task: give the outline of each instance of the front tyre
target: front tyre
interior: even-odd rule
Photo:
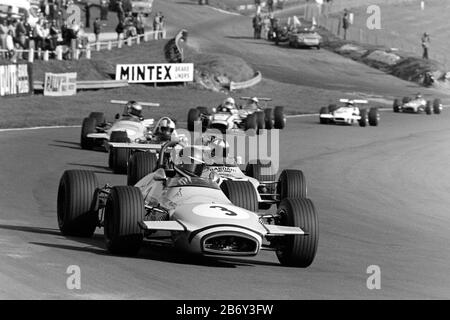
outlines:
[[[284,107],[280,106],[276,106],[274,110],[274,128],[277,129],[284,129],[284,128],[286,124],[286,120],[284,114]]]
[[[94,173],[90,171],[74,170],[66,170],[61,178],[58,189],[57,206],[57,211],[58,225],[61,232],[64,236],[68,236],[91,237],[93,234],[98,224],[98,217],[97,213],[92,211],[93,197],[98,184],[98,181]]]
[[[94,144],[95,140],[87,137],[88,134],[95,133],[96,131],[97,122],[95,118],[94,118],[88,117],[90,118],[84,118],[82,124],[80,143],[82,149],[91,150],[94,146]]]
[[[141,246],[143,239],[143,233],[138,224],[143,221],[145,214],[145,206],[143,198],[139,189],[131,186],[116,186],[111,189],[107,202],[105,212],[104,231],[107,250],[113,254],[133,256],[137,254]]]
[[[433,104],[433,112],[436,114],[440,114],[442,109],[442,103],[440,99],[434,99]]]
[[[378,126],[379,122],[380,116],[378,109],[379,108],[370,108],[368,116],[368,121],[370,126]]]
[[[431,101],[427,101],[426,104],[425,109],[425,113],[428,115],[432,115],[432,105]]]
[[[361,111],[360,109],[360,116],[359,125],[362,127],[366,127],[368,122],[368,116],[367,111],[366,109],[362,109]]]
[[[314,259],[317,251],[319,236],[319,227],[318,220],[314,205],[310,199],[304,199],[288,198],[281,201],[277,213],[280,217],[279,224],[285,226],[300,227],[305,233],[305,235],[290,235],[284,236],[282,240],[278,244],[276,254],[281,264],[287,266],[300,267],[304,268],[310,266]]]
[[[127,178],[127,183],[130,187],[134,185],[140,180],[147,175],[155,171],[158,165],[158,159],[154,153],[146,152],[136,152],[130,157],[128,165]]]
[[[220,186],[223,192],[227,197],[234,205],[245,209],[254,212],[258,211],[258,199],[257,194],[255,188],[251,182],[247,181],[240,181],[224,180]]]

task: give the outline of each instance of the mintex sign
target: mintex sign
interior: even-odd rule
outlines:
[[[189,82],[193,81],[194,75],[194,65],[191,63],[179,63],[175,64],[139,64],[117,65],[116,70],[116,80],[126,80],[130,83],[159,83],[182,82]]]

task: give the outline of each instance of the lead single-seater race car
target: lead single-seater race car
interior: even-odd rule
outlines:
[[[275,251],[281,264],[290,266],[307,267],[313,262],[316,253],[318,241],[318,221],[312,200],[298,197],[296,190],[288,184],[286,188],[286,197],[282,199],[275,213],[262,215],[247,207],[248,203],[254,203],[256,196],[253,188],[249,187],[248,182],[236,182],[228,195],[212,179],[200,177],[178,166],[166,165],[160,160],[160,167],[137,182],[135,186],[107,186],[99,187],[96,176],[92,171],[72,170],[65,171],[61,178],[58,190],[57,209],[58,225],[63,235],[70,236],[91,237],[97,227],[103,227],[106,246],[110,253],[122,255],[134,255],[138,253],[144,239],[162,244],[172,245],[181,250],[194,254],[223,257],[230,256],[254,256],[264,249]],[[175,144],[169,142],[161,150],[160,158]],[[169,233],[164,239],[160,231]]]
[[[223,133],[227,131],[240,130],[257,130],[265,129],[269,130],[274,129],[284,129],[286,122],[286,118],[284,114],[284,107],[277,105],[274,109],[267,107],[267,102],[273,100],[269,98],[245,97],[239,98],[248,104],[233,107],[221,105],[216,108],[212,108],[211,111],[206,107],[199,107],[188,110],[188,131],[194,131],[196,121],[201,121],[203,131],[210,129],[216,129]],[[259,104],[260,101],[264,103],[264,106]]]
[[[418,94],[414,97],[403,97],[403,99],[395,99],[393,103],[393,111],[397,113],[399,112],[412,113],[425,113],[430,116],[432,113],[436,114],[440,114],[443,108],[442,104],[440,99],[434,99],[433,101],[424,99],[421,94]]]
[[[289,46],[294,48],[307,47],[314,47],[320,49],[322,42],[322,38],[314,29],[308,28],[298,28],[289,33]]]
[[[359,104],[366,104],[369,102],[366,100],[362,100],[340,99],[339,101],[346,104],[339,106],[332,104],[327,107],[321,107],[319,116],[321,124],[327,124],[331,123],[351,125],[357,123],[362,127],[366,127],[368,123],[371,126],[378,126],[380,118],[378,108],[373,107],[368,110],[357,106]]]

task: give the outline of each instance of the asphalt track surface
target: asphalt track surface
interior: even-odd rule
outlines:
[[[280,267],[274,252],[263,252],[254,258],[198,259],[179,255],[174,250],[145,245],[136,258],[111,256],[106,252],[101,230],[91,239],[67,238],[61,236],[57,227],[56,210],[57,185],[62,172],[67,169],[83,169],[95,171],[101,183],[125,184],[125,176],[111,174],[107,167],[107,153],[81,150],[79,146],[79,128],[0,132],[0,182],[0,298],[135,299],[247,299],[398,298],[450,298],[450,280],[448,276],[450,229],[449,207],[450,175],[449,168],[450,113],[446,109],[443,114],[429,116],[383,112],[379,127],[349,127],[318,124],[317,116],[289,119],[287,127],[281,134],[280,155],[282,168],[296,168],[304,171],[309,185],[308,195],[315,203],[319,215],[320,231],[319,249],[314,263],[307,269]],[[381,268],[381,290],[367,290],[367,266],[376,265]],[[67,290],[67,268],[72,265],[81,267],[81,290]],[[385,90],[408,90],[411,84],[396,79],[384,84]],[[194,9],[207,10],[180,3],[187,15],[194,14]],[[280,54],[297,57],[296,51]],[[380,86],[386,81],[376,78]],[[366,69],[358,64],[356,70]],[[295,69],[286,75],[294,76]],[[345,82],[353,82],[350,76]],[[209,9],[211,15],[218,13]]]

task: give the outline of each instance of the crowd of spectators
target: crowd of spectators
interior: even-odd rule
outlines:
[[[60,45],[63,52],[63,59],[72,59],[71,50],[74,43],[79,48],[84,48],[88,42],[88,37],[84,29],[92,27],[92,31],[95,35],[95,41],[99,42],[102,29],[105,24],[101,21],[107,21],[111,4],[111,0],[99,0],[94,3],[88,0],[82,2],[76,1],[80,8],[81,15],[78,23],[68,25],[67,19],[73,13],[68,11],[69,6],[74,4],[74,0],[40,0],[40,5],[34,12],[36,22],[30,25],[27,14],[20,16],[12,14],[12,8],[8,8],[8,13],[6,17],[0,19],[0,50],[0,58],[6,58],[14,61],[18,59],[27,59],[27,54],[21,51],[33,48],[37,54],[41,51],[50,51],[50,57],[55,55],[56,48]],[[129,10],[124,9],[123,0],[113,1],[114,9],[117,13],[119,22],[115,30],[120,38],[124,39],[144,34],[145,30],[144,14],[140,13],[132,13],[129,6],[124,6]],[[161,12],[156,12],[153,21],[153,30],[157,31],[155,38],[161,38],[164,27],[164,18]],[[100,14],[91,24],[91,10],[94,5],[100,9]]]

